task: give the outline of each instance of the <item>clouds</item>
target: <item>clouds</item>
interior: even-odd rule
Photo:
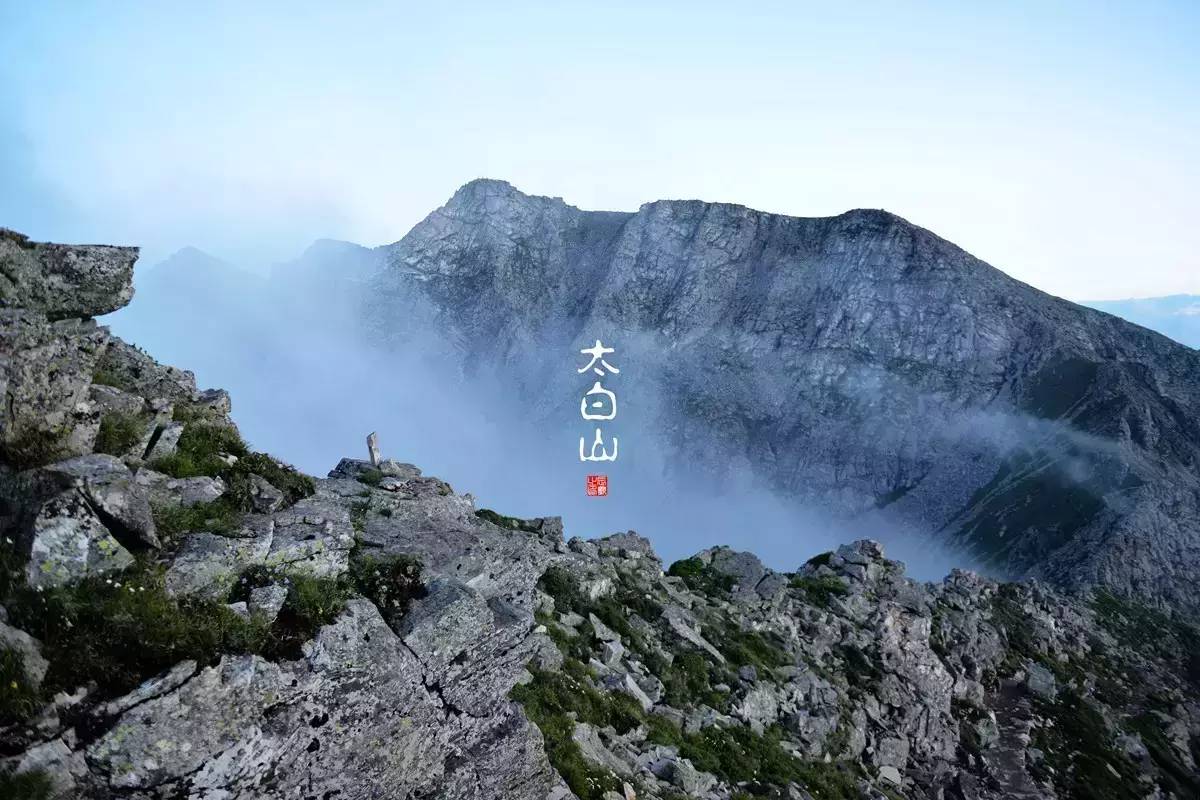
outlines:
[[[885,207],[946,236],[1024,280],[1065,296],[1113,296],[1196,289],[1195,198],[1198,64],[1193,42],[1199,14],[1187,7],[1146,10],[1017,7],[949,13],[944,7],[876,8],[865,25],[861,11],[765,5],[752,15],[704,5],[610,6],[603,15],[578,7],[460,5],[454,13],[404,4],[357,4],[352,14],[326,5],[229,4],[190,10],[147,4],[121,7],[43,4],[7,10],[1,30],[5,139],[19,133],[29,144],[18,163],[33,168],[25,196],[61,199],[6,212],[35,232],[53,230],[56,238],[117,240],[149,247],[151,261],[191,243],[238,262],[271,263],[323,235],[371,244],[393,241],[467,179],[489,175],[587,207],[629,210],[658,197],[700,197],[798,215],[831,215],[853,207]]]

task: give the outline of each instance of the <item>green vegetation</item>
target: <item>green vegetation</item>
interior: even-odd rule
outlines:
[[[833,551],[826,551],[810,558],[806,563],[806,566],[818,567],[821,566],[828,566],[831,562],[833,554],[834,555]]]
[[[834,598],[844,596],[849,592],[846,584],[841,578],[832,575],[820,576],[797,576],[792,577],[789,582],[789,587],[803,592],[808,602],[822,608],[829,608]]]
[[[94,448],[95,452],[117,456],[121,456],[133,449],[140,441],[150,421],[144,416],[133,413],[109,412],[102,417]]]
[[[186,425],[179,439],[175,452],[168,456],[157,459],[148,466],[176,478],[185,478],[203,476],[221,476],[229,466],[224,456],[231,455],[238,459],[248,456],[250,451],[234,426],[209,422],[194,422]]]
[[[50,779],[43,771],[31,771],[18,774],[6,773],[0,773],[0,797],[10,800],[48,800],[51,796],[53,786]]]
[[[16,650],[0,647],[0,726],[13,722],[26,719],[36,711],[40,702],[40,694],[31,684],[25,671],[21,654]]]
[[[755,631],[745,630],[731,620],[723,619],[715,626],[715,633],[712,637],[718,648],[732,666],[752,666],[760,672],[768,672],[774,668],[792,664],[795,662],[781,645],[777,637]]]
[[[1140,736],[1159,772],[1158,783],[1161,788],[1177,797],[1200,797],[1200,778],[1181,761],[1175,749],[1166,736],[1159,721],[1150,712],[1138,716],[1131,720],[1129,727]]]
[[[166,593],[161,569],[138,565],[111,578],[87,578],[75,584],[38,591],[23,588],[5,600],[13,624],[41,641],[43,654],[51,663],[42,690],[47,696],[57,691],[72,691],[77,686],[96,680],[102,692],[113,695],[125,692],[152,676],[187,658],[210,664],[221,652],[256,652],[264,649],[268,632],[257,622],[244,620],[221,603],[196,599],[178,600]]]
[[[152,510],[157,531],[161,539],[168,544],[178,540],[182,533],[193,531],[204,531],[225,535],[235,534],[243,512],[234,506],[228,498],[223,496],[215,501],[185,507],[181,505],[153,505]]]
[[[1200,689],[1200,630],[1190,623],[1170,617],[1161,612],[1105,591],[1097,591],[1092,598],[1091,604],[1099,624],[1113,636],[1121,646],[1138,652],[1152,658],[1164,658],[1175,663],[1181,674]]]
[[[350,564],[349,579],[355,591],[373,602],[389,625],[395,627],[414,599],[421,597],[425,592],[422,580],[422,566],[418,560],[405,555],[379,556],[363,554],[352,557]]]
[[[1046,770],[1039,767],[1034,774],[1040,780],[1051,780],[1061,797],[1091,798],[1095,800],[1132,800],[1145,796],[1144,787],[1139,785],[1138,768],[1116,747],[1103,717],[1093,704],[1072,689],[1063,689],[1055,702],[1038,701],[1038,711],[1053,721],[1053,726],[1041,726],[1035,730],[1032,744],[1044,752]]]
[[[384,475],[379,469],[371,468],[358,473],[357,480],[362,483],[372,487],[378,487],[382,481]]]
[[[736,581],[734,577],[714,569],[696,557],[686,559],[674,562],[668,569],[668,574],[682,579],[689,589],[717,598],[727,597],[735,585]]]
[[[611,724],[619,733],[628,732],[642,723],[645,717],[637,702],[625,694],[601,692],[593,687],[586,666],[572,659],[564,661],[562,672],[533,671],[533,681],[514,688],[510,696],[523,706],[527,715],[539,728],[545,741],[546,751],[551,763],[581,800],[601,800],[605,791],[620,791],[621,782],[610,772],[588,762],[572,738],[576,719],[600,727]]]
[[[66,441],[67,433],[64,429],[47,430],[46,429],[27,429],[0,446],[0,461],[11,465],[18,470],[23,470],[44,466],[67,457]]]
[[[141,563],[108,578],[91,577],[70,585],[35,591],[22,583],[9,547],[0,552],[4,576],[0,596],[13,624],[39,640],[50,667],[38,696],[27,685],[19,664],[6,651],[0,652],[0,677],[6,690],[0,716],[11,721],[32,712],[47,696],[95,681],[101,696],[118,696],[181,661],[191,658],[202,665],[214,664],[222,654],[253,653],[272,659],[300,657],[300,646],[322,626],[333,621],[351,597],[362,595],[376,603],[387,622],[395,624],[421,590],[419,563],[405,556],[352,558],[350,573],[337,579],[317,578],[258,568],[247,571],[236,584],[231,597],[218,601],[195,597],[172,597],[166,590],[162,567]],[[274,624],[255,616],[246,619],[229,609],[225,602],[247,599],[252,588],[280,582],[288,586],[288,596]]]
[[[219,477],[227,484],[227,491],[220,501],[239,511],[249,511],[252,507],[252,475],[259,475],[284,494],[286,506],[315,493],[315,485],[312,478],[262,453],[251,452],[234,427],[220,422],[194,421],[186,425],[173,454],[154,460],[148,467],[176,478],[184,478],[204,476]]]
[[[729,695],[716,690],[713,684],[722,682],[729,677],[699,653],[693,651],[677,654],[671,664],[661,671],[660,678],[664,685],[664,700],[667,704],[677,708],[689,708],[705,704],[720,711],[727,711],[729,704]]]
[[[102,360],[96,367],[93,373],[92,379],[92,383],[111,387],[125,391],[131,391],[132,388],[129,382],[117,371],[112,369]]]
[[[800,783],[818,800],[848,800],[859,797],[857,782],[860,776],[853,766],[843,763],[804,762],[789,754],[781,745],[781,731],[772,727],[760,735],[747,727],[737,726],[726,728],[712,726],[694,734],[685,734],[664,720],[653,724],[648,738],[656,743],[677,746],[681,756],[690,760],[697,769],[712,773],[732,784],[745,783],[752,796],[760,784],[783,786],[791,782]],[[765,794],[769,791],[765,785],[760,790]]]
[[[521,530],[529,532],[538,532],[538,529],[530,525],[526,522],[518,518],[502,515],[489,509],[482,508],[475,511],[475,516],[486,520],[500,527],[515,530]]]

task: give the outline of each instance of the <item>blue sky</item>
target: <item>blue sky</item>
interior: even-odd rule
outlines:
[[[455,4],[330,4],[34,3],[0,0],[0,223],[46,239],[141,244],[150,263],[187,244],[255,269],[294,256],[318,236],[375,244],[394,240],[471,177],[491,176],[588,208],[630,209],[662,197],[728,201],[795,215],[829,215],[854,207],[885,207],[939,233],[1017,277],[1074,300],[1200,291],[1200,3],[805,3]]]

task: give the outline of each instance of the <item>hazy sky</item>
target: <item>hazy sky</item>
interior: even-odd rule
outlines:
[[[371,244],[394,241],[471,177],[501,177],[532,193],[557,195],[580,207],[628,210],[656,198],[716,199],[794,215],[831,215],[853,207],[883,207],[935,231],[1024,281],[1076,300],[1200,291],[1200,4],[1190,2],[1068,3],[767,3],[455,3],[445,12],[432,4],[60,3],[0,0],[0,223],[49,239],[142,244],[149,263],[186,244],[248,266],[291,258],[318,236]]]

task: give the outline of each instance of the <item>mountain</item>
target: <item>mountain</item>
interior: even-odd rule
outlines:
[[[564,541],[562,519],[505,517],[414,466],[385,458],[341,459],[325,478],[312,478],[248,446],[230,417],[232,397],[221,389],[200,390],[191,372],[159,363],[94,321],[129,301],[135,248],[44,245],[0,229],[0,381],[7,399],[0,417],[0,797],[22,800],[280,800],[299,797],[328,800],[748,800],[962,800],[1196,797],[1200,790],[1200,630],[1184,616],[1165,614],[1103,591],[1067,597],[1035,582],[1001,583],[957,569],[939,583],[917,583],[873,541],[858,540],[779,573],[751,554],[716,546],[664,568],[649,540],[633,532]]]
[[[1084,305],[1115,315],[1134,323],[1154,330],[1192,348],[1200,348],[1200,296],[1180,294],[1162,297],[1106,301],[1087,301]]]
[[[582,211],[557,198],[528,196],[499,180],[470,182],[399,241],[382,249],[388,267],[376,276],[369,314],[376,336],[401,342],[413,324],[449,330],[468,368],[506,370],[537,409],[569,408],[577,377],[564,362],[598,338],[619,348],[636,367],[622,375],[625,396],[645,398],[659,410],[650,424],[678,463],[705,465],[718,480],[746,469],[781,494],[850,516],[874,513],[921,531],[932,541],[963,548],[998,575],[1041,577],[1066,588],[1101,584],[1158,602],[1195,604],[1200,584],[1200,353],[1118,318],[1053,297],[1009,277],[932,233],[882,210],[857,210],[829,218],[790,218],[723,203],[659,200],[630,213]]]

